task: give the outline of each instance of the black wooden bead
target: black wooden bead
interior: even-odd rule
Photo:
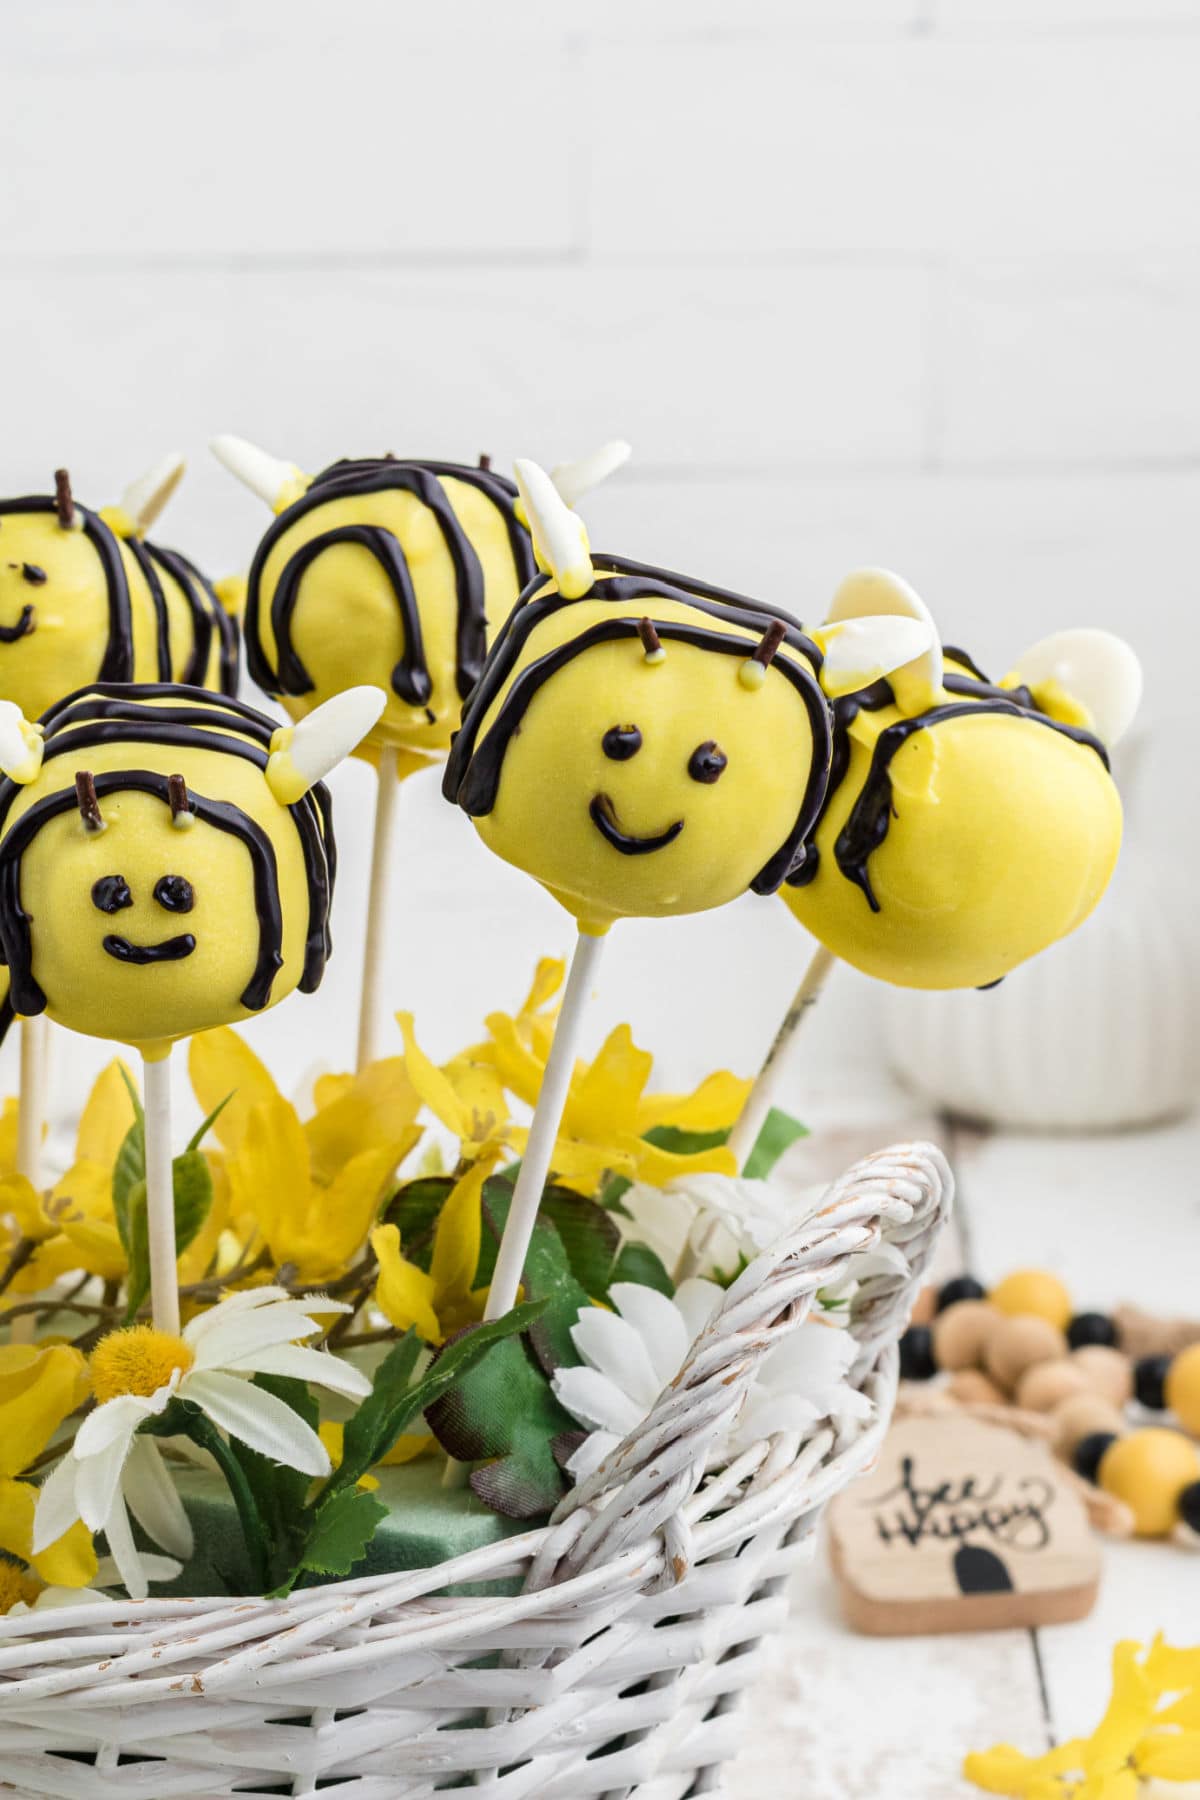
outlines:
[[[1093,1482],[1097,1480],[1100,1464],[1109,1447],[1117,1441],[1115,1433],[1096,1432],[1085,1437],[1075,1446],[1072,1459],[1074,1468],[1084,1478]]]
[[[963,1275],[944,1284],[937,1294],[936,1309],[939,1314],[952,1305],[964,1300],[983,1300],[986,1296],[986,1291],[981,1283],[969,1275]]]
[[[912,1325],[900,1339],[900,1373],[904,1379],[921,1381],[930,1379],[937,1372],[933,1354],[932,1332],[926,1325]]]
[[[1138,1403],[1149,1410],[1160,1411],[1166,1409],[1165,1382],[1172,1358],[1166,1355],[1155,1355],[1139,1359],[1134,1366],[1134,1392]]]
[[[1200,1481],[1191,1484],[1182,1492],[1179,1503],[1181,1519],[1193,1531],[1200,1535]]]
[[[1095,1345],[1116,1347],[1118,1340],[1117,1326],[1109,1316],[1099,1312],[1085,1312],[1075,1315],[1069,1322],[1066,1335],[1071,1348],[1075,1349]]]

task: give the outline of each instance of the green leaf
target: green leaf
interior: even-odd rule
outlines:
[[[113,1168],[112,1187],[115,1220],[120,1237],[128,1259],[130,1251],[128,1211],[130,1195],[140,1182],[144,1186],[146,1174],[144,1118],[139,1108],[139,1115],[125,1136]]]
[[[764,1179],[768,1177],[781,1157],[792,1144],[808,1134],[807,1127],[780,1109],[772,1108],[765,1121],[742,1173],[746,1179]]]
[[[413,1419],[444,1398],[485,1354],[503,1341],[528,1329],[541,1315],[545,1303],[520,1305],[500,1319],[472,1327],[444,1346],[424,1376],[396,1393],[402,1360],[396,1361],[395,1380],[388,1378],[394,1397],[371,1413],[361,1431],[347,1424],[342,1463],[325,1484],[318,1506],[332,1493],[354,1484],[410,1424]],[[407,1337],[396,1349],[404,1349]]]
[[[482,1193],[483,1220],[485,1228],[481,1235],[480,1253],[474,1280],[475,1288],[489,1287],[493,1278],[500,1237],[506,1220],[513,1193],[513,1184],[504,1176],[493,1175],[485,1181]]]
[[[645,1244],[631,1242],[623,1246],[613,1267],[609,1286],[619,1282],[631,1282],[653,1288],[668,1297],[674,1297],[675,1285],[665,1266],[655,1252]]]
[[[437,1176],[419,1178],[405,1183],[398,1188],[383,1211],[381,1222],[395,1225],[399,1231],[404,1256],[428,1273],[436,1221],[454,1185],[452,1177]]]
[[[373,1375],[372,1390],[344,1426],[342,1467],[352,1471],[356,1480],[382,1458],[391,1447],[397,1433],[388,1436],[390,1419],[402,1404],[412,1382],[413,1372],[422,1350],[422,1344],[414,1330],[410,1329],[389,1351]]]
[[[141,1098],[136,1086],[123,1064],[118,1063],[118,1070],[129,1096],[135,1116],[136,1122],[144,1127],[144,1110]]]
[[[143,1178],[135,1184],[126,1196],[123,1212],[118,1218],[118,1226],[126,1252],[129,1271],[126,1286],[126,1323],[131,1322],[150,1291],[149,1241],[146,1184]]]
[[[720,1129],[707,1132],[689,1131],[669,1125],[661,1125],[652,1128],[643,1134],[646,1141],[673,1154],[689,1155],[719,1147],[728,1141],[730,1129]]]
[[[208,1218],[213,1198],[213,1183],[207,1160],[198,1149],[190,1148],[173,1160],[173,1189],[176,1243],[177,1255],[182,1255],[196,1238]]]
[[[545,1302],[543,1314],[529,1332],[531,1346],[548,1375],[561,1366],[575,1366],[580,1360],[569,1335],[581,1311],[590,1305],[591,1295],[575,1278],[561,1236],[543,1212],[539,1211],[529,1242],[521,1280],[527,1300]],[[506,1224],[512,1196],[505,1187],[489,1196],[485,1185],[483,1207],[485,1222],[492,1241],[498,1245]]]
[[[232,1098],[235,1090],[231,1090],[229,1094],[216,1105],[194,1133],[187,1146],[185,1153],[189,1153],[197,1150],[206,1135]]]
[[[621,1233],[615,1217],[592,1199],[564,1187],[552,1186],[545,1190],[540,1211],[554,1226],[561,1240],[572,1273],[589,1295],[599,1298],[605,1295],[612,1278],[613,1265],[620,1251]]]
[[[464,1462],[486,1461],[486,1466],[472,1470],[470,1487],[491,1509],[518,1519],[535,1519],[551,1511],[565,1490],[565,1479],[554,1456],[553,1442],[564,1433],[578,1433],[578,1423],[556,1400],[543,1370],[526,1341],[513,1335],[492,1347],[454,1386],[447,1396],[425,1409],[429,1424],[448,1454]]]
[[[357,1488],[334,1493],[317,1509],[295,1573],[305,1571],[328,1577],[346,1576],[362,1558],[381,1520],[387,1517],[389,1509],[372,1494]]]
[[[270,1567],[267,1579],[271,1585],[283,1580],[297,1568],[306,1535],[305,1508],[310,1476],[260,1454],[236,1438],[229,1438],[229,1448],[242,1469],[262,1520],[269,1549]],[[257,1374],[251,1384],[289,1405],[313,1430],[317,1430],[319,1410],[305,1383],[296,1379]]]

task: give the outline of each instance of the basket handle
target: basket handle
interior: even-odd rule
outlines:
[[[734,1424],[766,1353],[807,1319],[819,1291],[836,1284],[848,1273],[851,1257],[888,1247],[879,1267],[862,1281],[851,1304],[850,1328],[860,1345],[848,1379],[861,1390],[884,1361],[892,1361],[952,1203],[954,1181],[942,1151],[929,1142],[896,1145],[858,1161],[827,1190],[819,1210],[791,1229],[743,1271],[692,1348],[683,1367],[645,1418],[599,1468],[564,1497],[551,1523],[567,1526],[559,1541],[565,1553],[541,1577],[561,1581],[662,1530],[679,1579],[686,1559],[670,1553],[680,1533],[679,1514],[702,1480],[712,1450]]]

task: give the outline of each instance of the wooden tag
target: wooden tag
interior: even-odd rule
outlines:
[[[1098,1589],[1102,1554],[1081,1502],[1046,1446],[1014,1433],[958,1414],[904,1419],[892,1427],[875,1467],[836,1498],[829,1511],[831,1554],[844,1614],[852,1628],[869,1635],[920,1635],[1061,1623],[1081,1619],[1093,1609]]]

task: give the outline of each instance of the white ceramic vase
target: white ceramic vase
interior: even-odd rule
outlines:
[[[921,992],[889,988],[885,1004],[888,1059],[903,1081],[940,1109],[993,1124],[1023,1129],[1097,1131],[1145,1125],[1188,1112],[1200,1099],[1200,930],[1192,885],[1179,868],[1169,872],[1142,855],[1128,854],[1096,912],[1075,934],[1012,973],[998,988],[983,992]]]

